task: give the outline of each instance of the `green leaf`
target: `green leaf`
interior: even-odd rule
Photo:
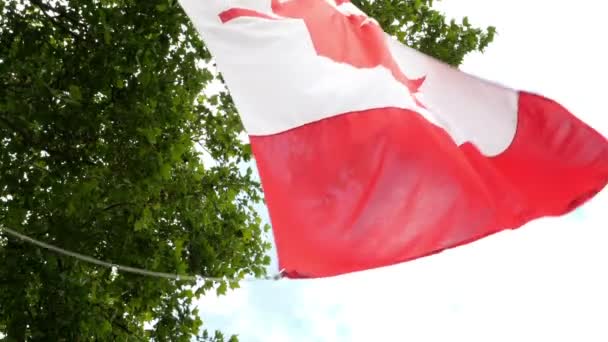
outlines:
[[[103,334],[111,333],[112,331],[112,327],[111,323],[106,320],[104,320],[101,326],[100,332]]]
[[[216,291],[216,292],[218,296],[222,295],[225,295],[227,291],[227,286],[226,282],[221,282]]]
[[[252,231],[248,229],[245,229],[242,231],[243,235],[243,240],[248,241],[252,239],[253,235],[252,236]]]
[[[140,219],[136,221],[134,225],[134,231],[138,232],[139,231],[143,230],[145,228],[145,224],[144,220]]]
[[[71,99],[76,102],[80,102],[82,100],[82,96],[80,88],[76,85],[70,85],[69,87],[69,91]]]
[[[112,39],[111,32],[110,30],[106,28],[104,31],[104,41],[107,45],[111,44]]]
[[[164,179],[168,179],[171,177],[171,173],[172,167],[170,164],[163,164],[160,169],[160,173],[162,178]]]

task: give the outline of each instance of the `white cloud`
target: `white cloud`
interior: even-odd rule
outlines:
[[[578,116],[605,134],[608,133],[608,117],[604,113],[603,101],[608,73],[605,63],[608,59],[608,50],[598,42],[604,41],[605,22],[606,16],[599,3],[593,0],[580,0],[573,7],[571,3],[546,0],[529,1],[525,0],[499,1],[460,0],[438,2],[437,7],[451,17],[459,18],[467,15],[473,24],[482,26],[493,25],[498,28],[498,36],[484,54],[471,54],[462,66],[463,70],[512,87],[537,92],[558,100]]]
[[[608,253],[604,246],[608,238],[603,218],[608,198],[608,191],[586,206],[583,220],[577,215],[540,220],[518,230],[504,232],[464,247],[455,249],[430,257],[399,265],[327,279],[251,283],[225,297],[211,299],[203,310],[203,317],[214,315],[220,310],[227,323],[214,326],[240,333],[242,341],[382,341],[387,340],[438,341],[568,341],[572,340],[605,341],[608,336],[605,320],[608,307],[608,279],[604,271]]]

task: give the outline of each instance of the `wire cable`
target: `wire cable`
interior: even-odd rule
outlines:
[[[214,277],[198,275],[184,275],[161,272],[152,271],[145,269],[127,266],[104,261],[85,255],[67,250],[41,241],[35,239],[4,226],[0,226],[0,230],[13,237],[40,247],[60,254],[78,259],[85,262],[124,272],[159,278],[194,281],[198,280],[209,281],[249,281],[272,280],[278,280],[282,278],[283,270],[274,275],[261,278],[245,278],[241,279],[222,277]]]

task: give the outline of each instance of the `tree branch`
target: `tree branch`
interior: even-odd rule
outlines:
[[[30,0],[31,3],[40,10],[40,12],[56,26],[60,28],[65,32],[72,36],[76,40],[80,40],[81,38],[77,33],[73,31],[67,26],[56,18],[64,18],[69,20],[74,25],[78,26],[79,29],[83,30],[83,27],[81,27],[79,22],[73,18],[70,17],[66,12],[60,11],[53,7],[38,0]],[[53,16],[45,11],[48,10],[55,12],[57,16]]]
[[[109,211],[113,209],[122,206],[126,206],[134,204],[130,202],[122,202],[114,204],[113,204],[101,210],[104,211]]]
[[[145,341],[145,339],[144,339],[134,332],[126,325],[123,323],[118,321],[113,317],[109,317],[107,313],[106,314],[107,311],[101,304],[97,303],[92,303],[92,304],[100,309],[104,314],[105,318],[109,320],[112,325],[114,325],[122,330],[126,333],[128,334],[128,336],[134,337],[140,341]]]
[[[24,140],[28,140],[32,141],[32,136],[26,131],[16,125],[7,119],[1,116],[0,117],[0,123],[3,123],[5,127],[6,127],[12,130],[21,136]]]
[[[50,5],[45,3],[40,0],[30,0],[30,2],[42,11],[49,11],[53,12],[58,15],[56,17],[66,19],[78,26],[82,29],[86,28],[82,24],[77,18],[72,16],[66,11]]]

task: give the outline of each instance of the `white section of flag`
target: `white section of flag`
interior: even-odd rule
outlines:
[[[250,135],[270,135],[286,131],[340,114],[377,108],[393,107],[412,110],[420,113],[429,121],[443,128],[458,145],[471,141],[485,156],[498,155],[508,147],[515,135],[517,123],[517,92],[470,76],[405,46],[387,37],[394,56],[401,69],[411,79],[428,76],[417,96],[429,110],[424,110],[415,104],[405,86],[393,78],[389,70],[382,67],[361,69],[317,55],[303,20],[289,18],[278,20],[258,18],[239,18],[223,24],[218,16],[222,11],[236,7],[252,9],[274,16],[270,8],[270,1],[234,0],[229,1],[209,0],[182,0],[181,3],[215,57],[240,114],[246,130]]]

